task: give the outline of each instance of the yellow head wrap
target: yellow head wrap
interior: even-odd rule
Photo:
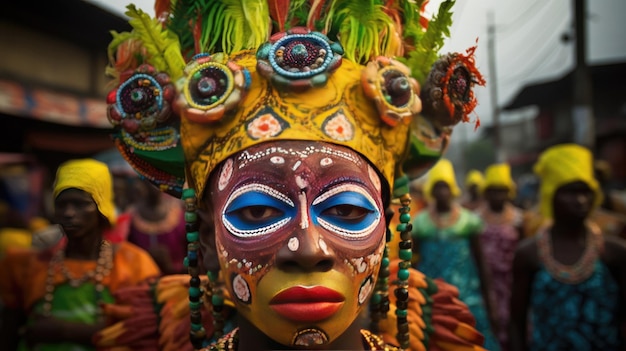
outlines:
[[[494,164],[488,167],[485,172],[485,181],[481,187],[481,191],[484,192],[486,188],[491,186],[498,187],[505,187],[509,189],[509,198],[514,198],[516,194],[516,185],[513,180],[511,176],[511,169],[508,163],[500,163],[498,164]]]
[[[465,180],[465,184],[466,188],[468,188],[473,185],[477,185],[479,188],[482,187],[483,181],[484,183],[484,178],[481,172],[477,170],[474,169],[469,171],[467,175]]]
[[[597,207],[603,201],[603,196],[593,172],[593,157],[591,153],[587,148],[574,144],[562,144],[550,148],[543,152],[534,167],[534,172],[541,178],[540,193],[540,208],[542,215],[548,218],[552,218],[553,197],[557,189],[567,184],[578,181],[584,181],[595,193],[594,205]]]
[[[81,159],[77,160],[71,160],[64,163],[58,168],[53,191],[53,195],[55,199],[63,190],[74,188],[82,190],[90,194],[95,202],[100,213],[107,218],[110,224],[114,225],[116,221],[115,207],[113,200],[113,196],[112,179],[107,165],[99,161],[91,159]]]
[[[455,177],[454,169],[452,164],[449,160],[445,159],[440,159],[434,167],[429,171],[428,178],[424,187],[424,194],[430,199],[432,199],[432,194],[431,196],[432,189],[436,183],[442,181],[448,184],[449,187],[453,196],[456,197],[460,196],[461,192],[457,184]]]

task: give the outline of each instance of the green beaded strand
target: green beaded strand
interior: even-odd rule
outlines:
[[[190,340],[195,349],[200,349],[205,346],[206,340],[206,331],[202,323],[202,317],[201,313],[203,292],[199,275],[198,260],[199,238],[199,226],[197,222],[196,203],[196,197],[194,189],[184,189],[182,195],[185,207],[186,236],[188,241],[187,248],[187,255],[185,258],[185,265],[187,266],[190,277],[189,297],[190,317],[191,321]]]
[[[399,251],[399,257],[401,260],[397,275],[397,288],[393,291],[396,298],[396,311],[397,327],[398,331],[396,335],[400,348],[405,349],[409,349],[409,326],[407,317],[408,315],[409,285],[408,281],[410,273],[412,254],[412,244],[411,235],[412,227],[410,213],[411,196],[407,193],[400,197],[401,206],[399,210],[400,216],[399,220],[400,224],[396,227],[400,234]]]

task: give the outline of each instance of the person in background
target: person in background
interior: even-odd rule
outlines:
[[[482,173],[475,169],[471,169],[468,173],[465,180],[465,193],[461,201],[461,206],[472,211],[479,207],[482,203],[482,197],[481,190],[483,186],[484,178]]]
[[[92,340],[93,334],[104,326],[106,322],[100,309],[101,304],[113,301],[113,295],[120,288],[134,285],[160,274],[158,268],[150,256],[140,248],[125,242],[115,245],[104,239],[104,231],[115,224],[116,218],[113,200],[111,176],[106,165],[91,158],[67,161],[58,168],[53,190],[54,202],[54,220],[63,230],[64,238],[51,247],[43,250],[9,250],[0,265],[0,298],[4,304],[1,320],[0,343],[4,350],[95,350]]]
[[[611,350],[622,351],[626,348],[624,334],[626,291],[626,246],[623,241],[613,236],[603,235],[598,226],[588,220],[592,212],[603,202],[603,195],[593,172],[593,156],[587,148],[574,144],[561,144],[549,148],[542,153],[533,169],[541,179],[540,192],[540,212],[549,221],[535,236],[523,240],[516,250],[513,266],[513,285],[511,303],[511,350],[536,350],[540,351],[567,350]]]
[[[615,191],[611,188],[610,183],[611,166],[606,160],[596,160],[594,163],[594,173],[602,191],[604,200],[600,206],[595,210],[591,216],[591,220],[597,224],[605,235],[614,235],[626,239],[626,206],[620,202],[617,196],[614,196]]]
[[[513,205],[512,200],[516,195],[516,185],[512,179],[510,166],[504,163],[490,165],[485,171],[485,179],[481,191],[485,202],[476,209],[475,213],[483,220],[484,229],[480,240],[491,284],[491,299],[495,310],[499,342],[502,350],[508,350],[508,323],[510,315],[509,307],[512,281],[512,264],[516,246],[522,235],[523,215],[521,211]]]
[[[163,274],[176,274],[185,272],[183,261],[187,252],[187,245],[183,204],[180,200],[160,191],[157,187],[145,180],[136,180],[134,184],[134,191],[135,201],[128,209],[129,218],[128,241],[144,249],[151,254]]]
[[[461,192],[456,182],[452,163],[446,159],[441,159],[430,171],[423,191],[429,199],[429,206],[418,214],[413,223],[412,235],[414,242],[414,249],[419,258],[416,268],[428,276],[444,279],[458,288],[460,299],[468,305],[477,322],[477,328],[485,337],[485,348],[489,350],[499,350],[499,344],[493,332],[495,319],[491,309],[489,276],[480,241],[480,236],[483,230],[482,220],[472,212],[460,206],[456,200]]]

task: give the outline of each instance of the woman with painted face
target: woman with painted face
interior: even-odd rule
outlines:
[[[149,278],[156,278],[160,273],[156,265],[147,253],[135,246],[124,242],[115,245],[106,240],[104,234],[116,221],[112,192],[112,181],[107,166],[103,163],[90,159],[67,161],[59,167],[54,186],[54,220],[63,229],[64,237],[55,247],[41,251],[10,251],[0,266],[0,293],[4,306],[2,311],[1,346],[7,350],[95,350],[91,337],[106,324],[101,307],[102,303],[114,301],[113,296],[120,288],[136,285]]]
[[[428,276],[435,278],[441,278],[459,288],[459,297],[467,305],[476,319],[476,327],[486,338],[485,347],[489,350],[499,350],[499,345],[492,330],[495,319],[492,313],[490,295],[491,287],[486,264],[480,243],[480,235],[483,229],[483,222],[477,215],[461,206],[456,200],[460,195],[460,190],[457,184],[452,163],[446,159],[441,159],[430,171],[424,188],[429,200],[428,208],[419,213],[413,222],[412,234],[414,241],[413,249],[419,256],[416,268]]]
[[[419,177],[438,159],[448,144],[452,126],[465,119],[476,103],[470,88],[483,80],[473,63],[473,50],[437,57],[432,54],[450,22],[452,1],[445,2],[436,21],[420,24],[420,1],[375,2],[349,1],[298,2],[298,6],[273,1],[216,2],[177,2],[172,12],[156,3],[158,23],[130,5],[128,13],[135,32],[118,34],[111,46],[117,88],[109,95],[109,119],[117,127],[116,142],[121,153],[137,171],[167,192],[178,194],[185,201],[188,245],[186,287],[176,278],[164,277],[151,289],[160,307],[159,325],[140,324],[137,313],[102,331],[96,339],[101,346],[145,347],[151,335],[154,348],[166,350],[253,350],[288,349],[342,350],[451,349],[481,350],[482,336],[473,329],[473,318],[451,285],[430,279],[411,268],[410,177]],[[386,245],[393,235],[400,236],[398,257],[389,257]],[[399,214],[386,212],[393,197],[400,201]],[[127,301],[117,300],[117,305],[138,306],[130,294]],[[387,228],[392,215],[399,217],[397,228]],[[428,38],[417,51],[418,40],[428,32]],[[403,57],[405,64],[391,57]]]
[[[617,238],[603,235],[595,224],[587,220],[592,212],[602,201],[602,193],[594,176],[592,154],[587,148],[573,144],[562,144],[550,148],[543,152],[534,168],[541,180],[540,191],[540,207],[543,217],[550,219],[550,223],[542,228],[538,234],[521,242],[515,254],[513,270],[514,280],[511,304],[511,350],[624,350],[626,346],[624,335],[624,305],[626,301],[626,244]]]

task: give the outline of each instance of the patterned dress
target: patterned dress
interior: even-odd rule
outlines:
[[[594,272],[588,279],[578,284],[569,284],[558,281],[543,266],[535,275],[532,283],[531,308],[532,337],[530,349],[536,351],[558,351],[563,350],[574,351],[601,350],[605,351],[622,350],[621,345],[618,316],[620,298],[618,285],[606,266],[602,261],[596,260],[594,264]]]
[[[441,278],[458,288],[460,298],[468,307],[476,320],[476,329],[485,336],[485,348],[492,351],[500,349],[499,344],[492,332],[481,290],[479,271],[471,250],[470,239],[472,235],[476,235],[482,232],[482,222],[480,218],[468,210],[461,208],[456,209],[460,212],[457,219],[451,223],[443,225],[437,225],[432,219],[429,211],[422,211],[413,222],[413,239],[419,243],[419,261],[416,269],[433,278]]]
[[[508,349],[508,329],[510,318],[510,301],[513,276],[512,275],[512,264],[519,237],[518,227],[522,225],[522,213],[511,204],[507,204],[501,214],[495,214],[486,207],[479,208],[476,212],[483,220],[485,226],[480,240],[485,261],[488,268],[491,280],[491,292],[499,328],[497,336],[503,350]]]

